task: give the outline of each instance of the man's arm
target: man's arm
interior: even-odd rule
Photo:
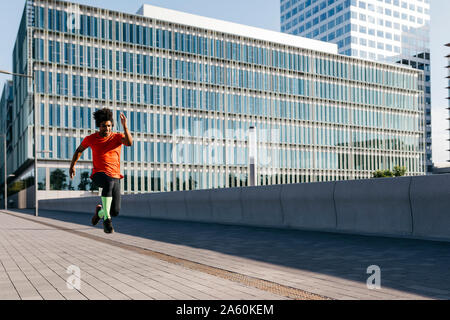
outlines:
[[[132,137],[127,127],[127,120],[124,114],[122,112],[120,115],[121,124],[124,129],[124,133],[125,137],[122,138],[122,143],[127,146],[131,146],[133,142]]]
[[[70,179],[74,179],[73,178],[75,175],[75,167],[76,163],[79,159],[86,148],[85,148],[81,145],[79,145],[79,146],[76,150],[73,156],[72,161],[70,165],[69,173]]]

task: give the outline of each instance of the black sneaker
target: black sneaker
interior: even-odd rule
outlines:
[[[106,233],[113,233],[114,231],[112,224],[112,223],[111,219],[107,219],[103,221],[103,226],[105,234]]]
[[[98,212],[102,209],[102,205],[97,205],[96,208],[95,213],[91,220],[91,222],[93,226],[97,225],[98,221],[99,223],[100,217],[98,216]]]

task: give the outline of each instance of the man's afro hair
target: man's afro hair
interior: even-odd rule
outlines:
[[[111,121],[112,125],[114,126],[113,112],[109,109],[108,108],[105,108],[98,110],[93,113],[95,121],[96,127],[100,127],[101,123],[107,121]]]

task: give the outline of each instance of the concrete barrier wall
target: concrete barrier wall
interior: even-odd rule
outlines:
[[[450,174],[443,174],[430,177],[426,176],[412,177],[410,192],[411,197],[412,217],[414,222],[413,227],[413,235],[417,237],[431,237],[450,239]]]
[[[150,213],[151,208],[149,199],[147,195],[143,194],[139,194],[137,195],[126,195],[121,197],[121,210],[119,214],[126,216],[138,217],[143,218],[148,218],[151,216]],[[100,204],[100,197],[96,197],[98,204]]]
[[[225,189],[212,189],[210,192],[210,197],[212,220],[221,223],[239,224],[242,223],[243,217],[241,201],[241,196],[242,188],[229,188]]]
[[[357,180],[341,182],[336,182],[335,191],[335,201],[337,217],[337,230],[352,232],[354,230],[370,233],[382,233],[388,235],[409,235],[412,231],[412,226],[411,209],[409,197],[409,189],[411,177],[403,177],[399,178],[385,178],[366,180]]]
[[[358,234],[417,238],[450,241],[450,173],[444,175],[359,180],[301,184],[282,185],[160,193],[154,193],[122,196],[122,207],[120,215],[124,216],[245,225],[295,229],[340,232]],[[100,197],[77,198],[45,200],[39,200],[41,209],[94,213],[95,205],[100,203]]]
[[[264,226],[284,226],[284,216],[281,207],[280,196],[282,185],[271,185],[273,186],[249,187],[243,188],[241,191],[242,223],[247,225]]]
[[[326,230],[335,230],[336,226],[336,213],[333,198],[335,182],[324,182],[322,183],[296,184],[282,185],[281,195],[280,198],[284,215],[284,225],[291,228],[318,230],[328,231]]]
[[[185,196],[184,200],[185,200],[187,216],[189,220],[196,221],[203,221],[207,222],[212,221],[213,217],[212,216],[212,209],[211,202],[210,198],[211,190],[196,190],[198,191],[183,192]]]

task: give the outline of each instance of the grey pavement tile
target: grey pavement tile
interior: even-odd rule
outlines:
[[[171,282],[166,279],[165,280],[166,283],[172,287],[170,288],[178,289],[179,292],[188,295],[197,299],[212,299],[213,297],[205,293],[200,290],[189,284],[181,285],[177,286],[174,282]]]
[[[18,293],[21,295],[24,293],[30,293],[28,292],[37,293],[36,289],[30,284],[24,284],[14,283],[14,286]]]
[[[142,300],[147,298],[147,296],[143,293],[139,291],[135,290],[125,290],[121,293],[123,293],[131,299],[134,300]]]
[[[174,298],[164,292],[153,290],[147,289],[149,290],[143,291],[143,292],[153,299],[156,300],[170,300]]]
[[[70,300],[87,300],[87,299],[83,294],[78,291],[74,289],[67,289],[67,288],[64,290],[59,290],[59,292],[65,299]]]
[[[18,294],[6,293],[0,293],[0,300],[20,300],[20,296]]]
[[[15,288],[19,294],[20,295],[33,295],[38,293],[36,289],[32,286],[15,286]]]
[[[107,296],[106,296],[100,292],[97,288],[88,287],[88,286],[82,283],[79,292],[88,299],[90,300],[103,299],[107,299]]]
[[[16,271],[7,271],[7,273],[10,279],[15,282],[28,282],[28,280],[20,269]]]
[[[7,273],[4,269],[2,271],[0,268],[0,284],[3,281],[9,281],[9,277]]]
[[[111,300],[131,300],[131,298],[123,294],[119,293],[108,293],[104,292],[104,295],[108,297]]]
[[[21,300],[43,300],[42,296],[38,295],[22,295],[21,298]]]
[[[17,296],[18,294],[18,293],[14,286],[3,286],[5,287],[0,287],[0,294],[3,295],[9,296],[9,295],[13,296]]]
[[[65,300],[65,298],[60,294],[56,291],[51,291],[39,290],[40,297],[41,295],[44,300]]]
[[[1,280],[0,281],[0,287],[4,286],[8,286],[12,285],[12,281],[8,278],[10,277],[5,277],[5,279]]]

